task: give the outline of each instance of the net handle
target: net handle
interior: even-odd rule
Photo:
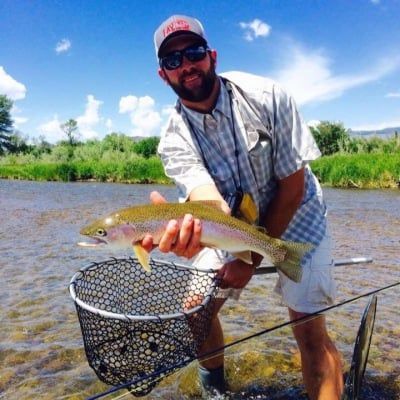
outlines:
[[[110,259],[107,260],[98,262],[93,262],[83,267],[73,275],[69,285],[69,292],[74,302],[82,308],[89,312],[103,317],[109,319],[116,319],[129,322],[132,321],[161,321],[173,319],[184,318],[198,312],[202,309],[207,306],[212,297],[213,292],[217,289],[217,282],[214,278],[201,304],[190,309],[190,310],[182,312],[170,314],[160,314],[156,316],[149,316],[125,314],[116,313],[99,309],[88,304],[79,299],[76,294],[75,287],[76,282],[83,277],[86,272],[99,268],[102,264],[110,261]],[[168,264],[178,269],[184,269],[193,271],[200,274],[207,273],[213,273],[215,278],[216,270],[210,269],[202,270],[192,267],[174,263],[157,260],[151,260],[151,262],[159,264]],[[137,262],[136,258],[111,258],[115,261],[124,261],[129,260]]]

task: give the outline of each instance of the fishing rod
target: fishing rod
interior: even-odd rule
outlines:
[[[374,261],[371,257],[351,257],[353,258],[339,259],[334,259],[332,263],[334,267],[348,265],[371,263]],[[262,267],[257,267],[255,271],[255,275],[258,275],[269,274],[277,272],[276,267],[272,266],[260,266]]]
[[[119,385],[114,386],[108,390],[88,398],[86,400],[94,400],[99,399],[114,393],[123,389],[129,389],[130,386],[136,386],[142,382],[154,378],[153,382],[160,380],[170,372],[177,370],[185,366],[189,363],[195,360],[207,358],[211,358],[216,355],[229,348],[249,340],[271,332],[275,330],[289,326],[298,324],[319,316],[320,314],[325,313],[333,309],[340,307],[358,300],[395,287],[400,285],[400,281],[388,285],[365,293],[364,293],[331,306],[326,307],[315,312],[293,320],[285,322],[270,328],[268,328],[234,341],[212,351],[202,355],[201,357],[195,357],[186,359],[171,366],[163,368],[152,373]],[[358,257],[349,259],[335,260],[333,264],[336,266],[363,263],[368,263],[373,262],[371,258]],[[274,272],[271,267],[261,267],[257,274],[266,274]]]

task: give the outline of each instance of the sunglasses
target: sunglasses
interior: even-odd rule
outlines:
[[[159,59],[160,67],[169,70],[174,70],[180,67],[183,61],[183,57],[184,57],[191,62],[198,62],[202,60],[206,57],[207,51],[209,50],[207,46],[201,45],[192,45],[182,50],[178,50],[174,51]]]

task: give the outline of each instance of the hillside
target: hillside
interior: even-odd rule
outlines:
[[[366,137],[377,136],[382,138],[386,138],[391,137],[393,136],[395,132],[400,133],[400,127],[394,127],[390,128],[387,128],[379,130],[363,130],[357,131],[349,129],[348,131],[351,136],[361,136]]]

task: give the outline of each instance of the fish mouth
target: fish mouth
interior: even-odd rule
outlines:
[[[83,247],[101,247],[107,245],[107,243],[105,240],[95,237],[93,237],[89,238],[93,241],[88,242],[82,241],[84,242],[78,242],[77,245]]]

